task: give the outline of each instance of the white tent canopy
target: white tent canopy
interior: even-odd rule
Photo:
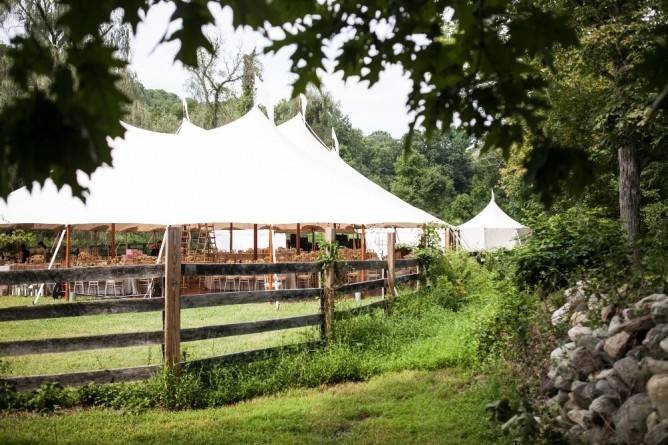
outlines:
[[[282,226],[289,226],[297,223],[320,225],[354,225],[415,227],[427,223],[443,223],[436,218],[407,204],[385,191],[393,200],[379,192],[360,188],[361,181],[344,176],[341,168],[332,168],[285,137],[256,107],[238,120],[213,130],[205,131],[185,121],[178,134],[163,134],[128,126],[124,138],[111,139],[113,166],[99,167],[90,177],[80,173],[80,181],[90,189],[85,204],[73,197],[69,186],[59,190],[49,179],[42,188],[35,184],[31,193],[25,187],[11,193],[5,203],[0,202],[0,225],[40,228],[55,228],[68,223],[82,229],[103,229],[115,222],[117,230],[153,230],[172,224],[214,223],[217,228],[226,228],[233,222],[235,228],[250,228],[252,224]]]
[[[340,181],[352,187],[356,192],[355,199],[377,206],[395,209],[402,214],[404,219],[412,221],[419,221],[446,224],[426,212],[411,205],[389,192],[360,173],[341,159],[335,150],[329,150],[311,131],[307,126],[302,114],[298,115],[278,126],[278,130],[284,135],[300,150],[300,154],[334,172]],[[414,224],[396,224],[400,225],[416,225]],[[393,224],[384,224],[388,227]]]
[[[473,251],[490,250],[500,248],[511,248],[518,244],[521,237],[529,232],[528,228],[510,217],[495,203],[493,191],[492,198],[486,207],[473,218],[459,226],[460,245],[464,250]]]

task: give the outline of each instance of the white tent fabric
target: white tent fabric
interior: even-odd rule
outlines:
[[[340,169],[335,169],[297,147],[280,132],[256,107],[234,122],[213,130],[202,130],[186,122],[178,134],[163,134],[128,126],[124,138],[111,139],[113,166],[100,167],[88,178],[82,173],[79,178],[90,190],[85,204],[73,197],[68,186],[59,191],[49,179],[42,188],[36,184],[30,193],[25,187],[11,193],[5,202],[0,202],[0,225],[40,228],[55,228],[68,223],[82,229],[103,229],[115,222],[117,230],[153,230],[172,224],[214,223],[217,228],[226,228],[231,221],[236,228],[250,228],[252,224],[281,226],[294,224],[392,226],[416,227],[429,222],[443,223],[436,218],[396,199],[390,201],[380,193],[360,189],[360,183],[343,176]]]
[[[445,226],[444,222],[426,212],[411,205],[389,192],[360,173],[344,161],[335,150],[330,150],[319,141],[307,126],[302,114],[298,115],[278,126],[278,130],[288,138],[300,151],[302,156],[307,157],[314,162],[319,163],[335,173],[340,180],[357,191],[354,199],[360,200],[375,206],[380,206],[395,209],[401,213],[406,221],[429,223],[434,223]],[[393,224],[385,224],[387,228]]]
[[[465,250],[470,251],[474,251],[491,250],[501,248],[511,248],[518,244],[523,236],[529,233],[529,229],[506,214],[496,203],[492,193],[492,198],[486,207],[473,218],[459,226],[459,238],[461,247]]]

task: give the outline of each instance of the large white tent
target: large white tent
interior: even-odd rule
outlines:
[[[360,182],[342,174],[342,170],[323,163],[289,140],[256,107],[238,120],[213,130],[205,131],[185,122],[178,134],[163,134],[128,126],[124,137],[111,140],[113,165],[99,168],[89,178],[81,174],[80,179],[90,190],[85,204],[72,196],[69,186],[59,190],[49,179],[42,188],[35,184],[32,191],[23,188],[11,193],[5,202],[0,202],[0,225],[11,227],[55,228],[68,224],[83,229],[102,229],[115,222],[117,230],[152,230],[171,224],[213,223],[218,228],[226,228],[233,222],[235,228],[250,228],[252,224],[282,226],[289,226],[298,223],[320,225],[350,225],[416,227],[426,223],[443,223],[436,218],[407,204],[390,194],[385,195],[377,190],[361,189]]]
[[[491,250],[501,248],[512,248],[521,241],[521,237],[529,233],[529,229],[506,214],[496,203],[492,191],[492,198],[486,207],[473,218],[459,226],[459,242],[462,249],[469,251],[474,251]]]

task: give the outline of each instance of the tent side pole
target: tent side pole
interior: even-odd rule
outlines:
[[[71,226],[68,224],[66,227],[65,262],[65,268],[70,268],[71,264],[70,252],[71,248]],[[70,301],[70,284],[68,280],[65,284],[65,301]]]
[[[301,250],[301,239],[300,241],[301,236],[301,232],[300,223],[297,223],[296,228],[296,254],[299,255]]]
[[[362,225],[361,232],[360,248],[361,252],[360,258],[361,260],[365,260],[366,256],[366,244],[365,227],[366,226]],[[366,270],[361,270],[360,273],[360,281],[366,281],[366,279],[367,275]]]
[[[115,223],[111,223],[111,245],[110,247],[111,251],[109,256],[112,258],[116,258],[116,230]]]
[[[258,225],[254,223],[253,228],[253,255],[254,261],[258,261]]]
[[[53,268],[54,264],[63,240],[65,236],[66,230],[62,230],[55,249],[53,254],[50,260],[48,267],[49,270]],[[39,297],[43,295],[45,283],[41,283],[39,290],[34,300],[33,299],[33,304],[37,304]]]
[[[275,256],[273,244],[273,226],[269,226],[269,247],[270,263],[275,263]],[[273,274],[269,274],[269,281],[268,279],[269,286],[270,291],[274,288],[273,283],[274,276]]]
[[[232,253],[233,251],[233,223],[230,223],[229,228],[229,252]]]

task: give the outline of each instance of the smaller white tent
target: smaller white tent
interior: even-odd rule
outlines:
[[[459,238],[461,248],[468,251],[474,251],[491,250],[499,248],[511,248],[518,244],[523,236],[529,233],[529,229],[506,214],[496,203],[494,199],[494,195],[492,190],[492,198],[486,207],[473,218],[459,226]]]

